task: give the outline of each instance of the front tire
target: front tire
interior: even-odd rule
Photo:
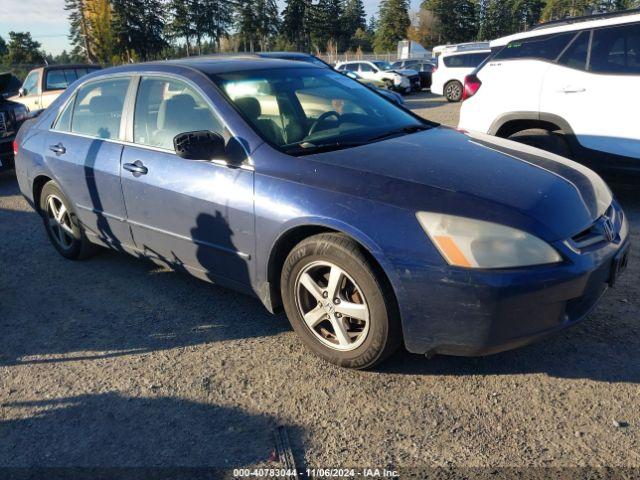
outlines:
[[[446,98],[448,102],[461,102],[463,93],[463,88],[462,84],[458,81],[453,80],[449,82],[445,85],[444,92]]]
[[[41,193],[39,203],[44,225],[49,239],[54,247],[63,257],[73,260],[83,259],[93,255],[98,248],[87,239],[81,227],[78,219],[69,201],[55,182],[50,181],[44,185]]]
[[[394,352],[401,343],[400,327],[393,296],[385,280],[376,272],[357,244],[344,235],[327,233],[310,237],[296,246],[287,257],[281,275],[281,293],[285,310],[294,329],[309,349],[327,361],[343,367],[358,369],[370,368],[382,361]]]
[[[544,150],[563,157],[570,158],[571,156],[571,150],[567,142],[560,134],[542,129],[528,129],[513,134],[508,137],[511,140]]]

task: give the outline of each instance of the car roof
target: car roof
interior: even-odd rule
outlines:
[[[608,18],[594,18],[594,20],[585,20],[573,23],[570,18],[564,23],[548,26],[541,25],[534,29],[527,31],[507,36],[491,41],[491,48],[504,46],[513,41],[527,38],[531,38],[559,33],[563,33],[610,26],[621,25],[640,22],[640,13],[635,13]]]
[[[102,69],[101,65],[91,64],[60,64],[58,65],[49,65],[41,67],[45,70],[68,69],[74,69],[78,68],[89,69]]]
[[[186,68],[199,71],[205,74],[216,74],[232,72],[289,68],[321,68],[311,63],[262,57],[251,54],[239,54],[235,55],[210,55],[163,61],[158,61],[135,64],[129,64],[104,70],[103,72],[112,73],[123,72],[150,71],[159,66],[166,67],[172,66]]]
[[[441,57],[446,57],[455,56],[466,55],[482,53],[491,53],[491,49],[476,49],[478,50],[474,50],[454,51],[448,52],[446,51],[442,52]]]

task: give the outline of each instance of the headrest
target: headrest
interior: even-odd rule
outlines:
[[[89,109],[91,113],[96,114],[100,114],[111,113],[118,110],[118,105],[121,105],[122,103],[117,97],[113,96],[106,96],[102,95],[91,98],[89,105]]]
[[[172,121],[174,125],[178,124],[189,118],[197,108],[196,103],[192,96],[185,94],[179,94],[162,101],[159,110],[157,120],[157,127],[162,130],[168,127],[168,122]]]
[[[256,120],[260,117],[261,113],[261,107],[259,102],[256,98],[252,97],[242,97],[234,100],[234,102],[241,111],[248,117],[252,120]]]

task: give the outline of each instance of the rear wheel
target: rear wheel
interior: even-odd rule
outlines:
[[[511,140],[544,150],[554,154],[569,158],[571,155],[571,151],[568,144],[561,134],[560,134],[543,129],[528,129],[526,130],[515,133],[508,137]]]
[[[330,362],[345,367],[361,369],[371,367],[385,359],[397,349],[401,341],[400,327],[393,297],[385,283],[376,273],[356,243],[342,235],[330,233],[313,236],[298,244],[290,253],[285,262],[281,277],[281,292],[286,313],[294,329],[309,349]]]
[[[63,257],[70,259],[85,259],[95,253],[98,247],[88,241],[72,208],[70,203],[55,182],[51,181],[43,186],[40,197],[40,209],[47,234],[54,247]]]
[[[450,102],[461,102],[463,93],[463,88],[462,84],[458,81],[454,80],[449,82],[445,85],[444,92],[446,99]]]

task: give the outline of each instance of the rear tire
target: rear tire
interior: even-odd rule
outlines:
[[[70,202],[55,182],[49,181],[42,189],[39,201],[40,210],[48,237],[54,247],[63,257],[73,260],[85,259],[97,253],[99,248],[87,239]]]
[[[281,293],[285,310],[292,326],[307,347],[323,359],[343,367],[358,369],[369,368],[379,363],[396,351],[401,343],[401,329],[394,298],[386,281],[377,273],[356,243],[344,235],[332,233],[314,235],[304,240],[291,251],[284,264],[281,276]]]
[[[571,150],[568,144],[561,134],[559,134],[543,129],[528,129],[513,134],[507,138],[511,140],[544,150],[563,157],[570,158],[571,156]]]
[[[444,95],[449,102],[459,102],[462,100],[463,92],[463,86],[459,81],[455,80],[447,83],[444,88]]]

